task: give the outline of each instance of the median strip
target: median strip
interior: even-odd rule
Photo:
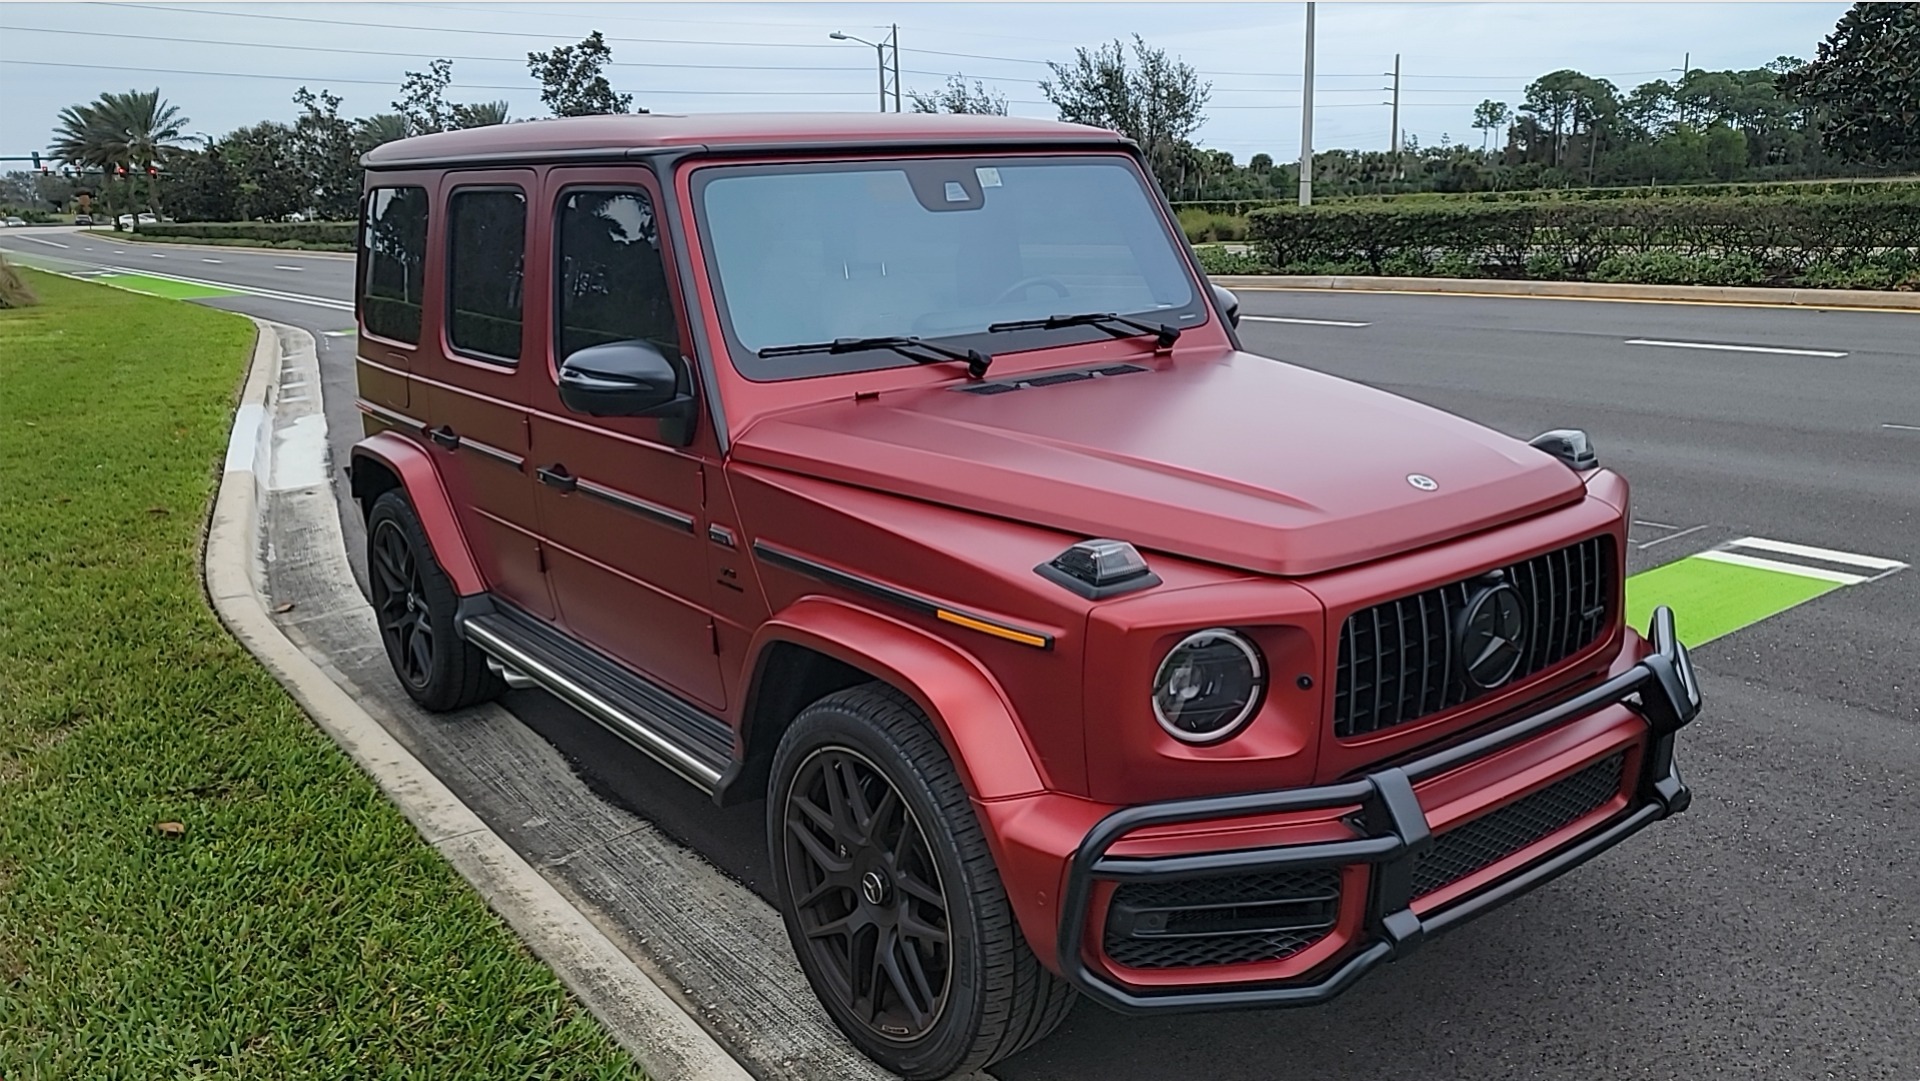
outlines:
[[[1838,351],[1717,343],[1692,342],[1668,340],[1640,339],[1629,339],[1624,343],[1629,345],[1721,351],[1836,358],[1844,358],[1848,352]]]
[[[1633,626],[1645,626],[1655,605],[1669,605],[1676,611],[1680,638],[1690,646],[1702,645],[1840,588],[1871,582],[1906,568],[1906,564],[1897,560],[1756,537],[1744,537],[1630,577],[1627,584],[1628,619]]]

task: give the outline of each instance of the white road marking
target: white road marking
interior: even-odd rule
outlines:
[[[1884,423],[1880,426],[1885,429],[1908,431],[1920,431],[1920,426],[1889,423]]]
[[[202,263],[218,264],[222,262],[222,260],[202,257]]]
[[[1867,576],[1760,558],[1722,550],[1712,550],[1698,553],[1693,557],[1728,564],[1833,582],[1844,585],[1856,585],[1869,580]]]
[[[311,413],[284,424],[277,425],[273,433],[273,450],[267,487],[275,492],[325,485],[328,479],[326,467],[326,427],[323,413]]]
[[[298,272],[302,271],[303,268],[297,266],[275,265],[273,269],[284,271]]]
[[[324,307],[351,312],[355,307],[351,301],[338,300],[231,283],[151,271],[136,271],[129,268],[110,267],[106,270],[145,274],[152,277],[227,290],[232,292]]]
[[[165,254],[157,253],[149,253],[150,257],[157,258],[166,258]]]
[[[1659,544],[1709,528],[1707,524],[1701,524],[1638,545],[1638,550],[1645,550]]]
[[[23,236],[21,239],[45,245],[64,249],[70,247],[68,245],[38,237],[28,236]]]
[[[1728,542],[1728,546],[1750,548],[1781,554],[1792,555],[1884,571],[1903,568],[1907,565],[1900,561],[1757,537],[1747,537]]]
[[[335,338],[341,337],[352,336],[357,333],[357,329],[349,328],[350,329],[327,331],[323,332],[324,336]]]
[[[1646,520],[1633,520],[1631,524],[1654,528],[1671,530],[1681,527],[1674,525]]]
[[[1370,326],[1370,322],[1363,322],[1254,315],[1244,315],[1240,318],[1244,321],[1251,321],[1339,327],[1363,327]]]
[[[117,249],[113,250],[113,254],[126,254],[125,250]]]
[[[1691,349],[1819,357],[1826,358],[1844,358],[1848,352],[1732,344],[1643,339],[1626,340],[1626,345],[1651,346]]]

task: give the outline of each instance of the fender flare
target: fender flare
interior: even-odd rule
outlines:
[[[761,663],[775,643],[789,643],[814,650],[884,680],[911,698],[929,719],[974,800],[996,800],[1045,792],[1044,778],[1012,706],[998,684],[978,661],[944,640],[908,624],[839,600],[816,595],[802,598],[765,621],[755,634],[751,646],[756,694]]]
[[[462,597],[484,592],[487,587],[462,531],[438,470],[428,453],[412,441],[391,431],[374,434],[354,445],[351,452],[353,494],[368,503],[362,475],[362,463],[376,463],[396,477],[411,502],[425,532],[435,558]]]

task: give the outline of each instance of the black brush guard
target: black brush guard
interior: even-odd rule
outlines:
[[[1412,952],[1425,938],[1513,899],[1594,857],[1652,822],[1685,810],[1692,799],[1673,762],[1673,735],[1700,713],[1701,697],[1687,651],[1677,638],[1672,610],[1662,606],[1653,613],[1648,639],[1654,651],[1630,670],[1576,696],[1469,741],[1353,781],[1308,788],[1170,801],[1124,808],[1103,818],[1085,837],[1071,860],[1057,945],[1061,974],[1088,996],[1125,1013],[1158,1013],[1311,1005],[1336,997],[1368,970]],[[1086,965],[1083,953],[1093,883],[1165,881],[1361,863],[1373,865],[1365,928],[1357,951],[1315,981],[1138,991],[1114,982]],[[1413,912],[1415,858],[1433,842],[1412,785],[1613,704],[1629,704],[1646,719],[1652,732],[1630,810],[1596,832],[1471,895],[1423,917]],[[1351,840],[1147,858],[1112,858],[1107,851],[1128,833],[1146,827],[1359,805],[1362,836]]]

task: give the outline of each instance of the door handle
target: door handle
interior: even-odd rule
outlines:
[[[540,467],[536,469],[536,476],[542,482],[564,493],[573,492],[577,486],[577,478],[565,471],[564,466],[557,463],[551,467]]]
[[[449,450],[457,449],[460,444],[460,439],[456,432],[445,424],[436,429],[430,429],[427,433],[428,437],[435,443]]]

